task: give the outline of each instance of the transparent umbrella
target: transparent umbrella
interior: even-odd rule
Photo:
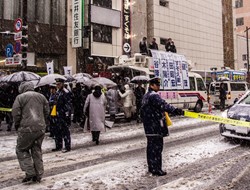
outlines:
[[[100,84],[100,85],[108,88],[112,87],[117,86],[117,84],[111,80],[107,78],[103,77],[96,77],[98,78],[94,78],[90,80],[96,83],[96,84]]]
[[[77,73],[72,76],[77,79],[79,78],[86,77],[88,78],[91,79],[93,78],[90,74],[86,73]]]
[[[63,75],[57,74],[51,74],[41,77],[41,79],[39,81],[37,85],[37,87],[47,85],[49,85],[57,82],[54,80],[57,78],[60,78],[66,81],[67,80]]]
[[[64,75],[64,76],[66,79],[65,83],[66,82],[72,82],[76,80],[73,76],[69,75]]]
[[[138,76],[136,76],[131,79],[131,83],[140,83],[144,84],[148,82],[149,80],[150,79],[146,76],[142,75]]]
[[[28,81],[39,80],[41,77],[35,73],[26,71],[19,71],[21,72],[16,72],[9,75],[5,76],[1,78],[0,77],[0,82],[19,82]]]

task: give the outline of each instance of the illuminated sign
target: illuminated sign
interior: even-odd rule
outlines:
[[[131,53],[131,13],[130,8],[131,4],[130,0],[123,0],[123,47],[123,54],[128,55],[132,54]]]

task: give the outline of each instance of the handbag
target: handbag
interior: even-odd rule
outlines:
[[[167,126],[171,126],[172,124],[172,122],[167,112],[165,112],[165,118]]]
[[[56,116],[57,115],[56,106],[57,105],[53,105],[53,107],[50,115],[52,116]]]

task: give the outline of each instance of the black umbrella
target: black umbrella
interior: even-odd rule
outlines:
[[[38,75],[32,72],[24,71],[19,71],[21,72],[16,72],[9,75],[5,76],[1,78],[0,77],[0,82],[17,82],[30,81],[39,80],[41,77]]]

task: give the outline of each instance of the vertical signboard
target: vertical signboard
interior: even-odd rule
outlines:
[[[122,12],[123,18],[123,44],[123,54],[126,55],[130,56],[131,54],[131,9],[130,11],[131,4],[130,0],[123,0],[123,14]]]
[[[84,0],[72,0],[72,46],[73,48],[82,47],[82,7],[83,9],[82,2]]]

